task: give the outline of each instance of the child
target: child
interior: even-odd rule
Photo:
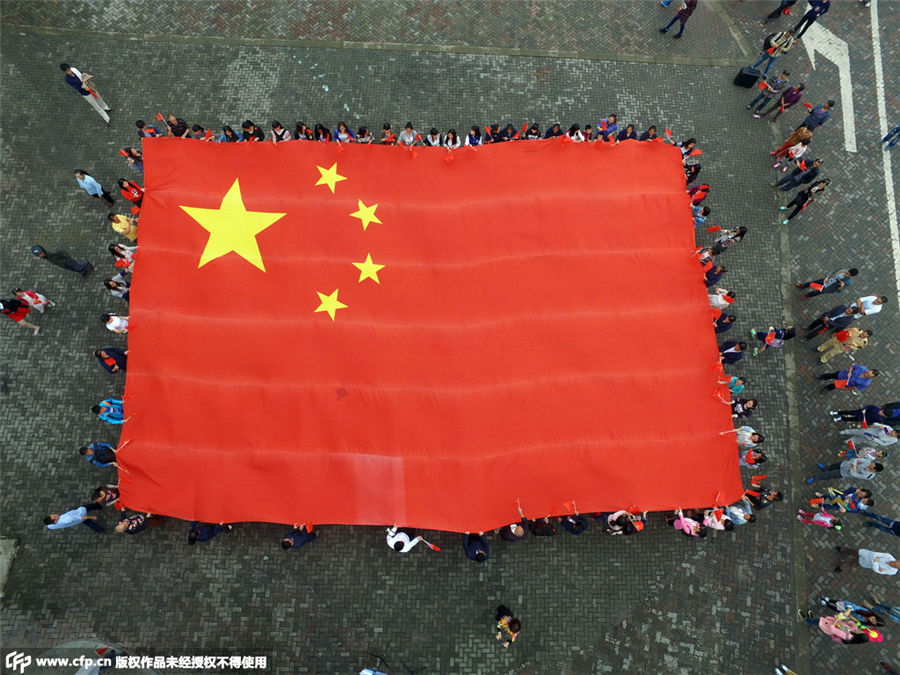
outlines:
[[[516,640],[521,628],[521,621],[513,616],[511,610],[503,605],[499,605],[496,611],[496,631],[495,639],[501,643],[504,648],[508,648]]]
[[[805,524],[812,524],[828,528],[832,528],[837,530],[841,530],[841,521],[835,515],[822,510],[819,511],[814,514],[798,509],[797,519]]]
[[[20,288],[15,288],[14,293],[19,299],[27,304],[32,308],[43,314],[46,308],[54,307],[55,303],[51,301],[41,294],[31,290],[24,290]]]
[[[782,347],[785,341],[795,337],[795,331],[794,326],[790,326],[777,329],[770,325],[767,331],[758,331],[751,329],[751,336],[763,343],[761,347],[754,347],[753,352],[754,357],[763,352],[770,347],[777,349]]]

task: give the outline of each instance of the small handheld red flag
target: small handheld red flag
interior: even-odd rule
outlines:
[[[706,227],[706,232],[710,233],[717,232],[722,230],[721,226],[712,226],[707,228]]]
[[[667,137],[671,138],[672,134],[672,130],[671,130],[667,128],[665,129],[664,130],[664,134],[665,133]]]
[[[811,282],[808,286],[814,290],[819,291],[823,290],[824,286],[821,284],[815,282]]]
[[[157,113],[157,119],[162,122],[165,122],[165,120],[161,113]]]
[[[811,104],[804,102],[801,104],[804,105],[808,110],[812,110],[813,108],[813,106]]]
[[[605,131],[608,127],[607,120],[603,119],[600,123],[601,129]]]
[[[758,82],[757,85],[760,90],[764,90],[767,86],[765,80]]]
[[[211,129],[207,129],[205,134],[203,140],[208,141],[212,138],[213,133]]]
[[[699,149],[695,148],[688,153],[688,156],[698,156],[703,154],[703,151]]]
[[[117,152],[124,157],[128,158],[131,156],[124,150],[121,149]]]

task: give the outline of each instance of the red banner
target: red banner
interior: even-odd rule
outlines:
[[[693,257],[694,231],[679,149],[654,143],[578,144],[543,141],[507,143],[456,152],[450,163],[445,149],[310,143],[215,144],[168,138],[144,139],[146,187],[131,298],[126,414],[119,454],[121,499],[129,508],[197,520],[386,524],[461,531],[488,529],[518,520],[517,502],[529,517],[578,511],[701,507],[732,502],[742,493],[735,446],[729,408],[718,399],[717,350],[701,268]]]

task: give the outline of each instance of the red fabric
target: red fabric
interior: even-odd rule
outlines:
[[[517,502],[529,518],[570,512],[573,499],[583,512],[617,510],[627,503],[641,510],[702,507],[735,501],[742,493],[735,442],[729,410],[708,394],[711,386],[728,393],[713,367],[719,357],[704,282],[694,258],[694,231],[679,149],[648,143],[621,144],[599,153],[590,145],[545,141],[500,144],[458,153],[454,162],[444,162],[446,150],[423,148],[415,160],[405,148],[348,144],[340,155],[333,143],[213,144],[145,138],[146,189],[141,224],[141,257],[132,281],[125,423],[119,455],[121,499],[130,509],[210,522],[259,521],[397,525],[458,531],[490,529],[519,520]],[[217,209],[237,178],[246,210],[287,214],[256,235],[265,273],[233,251],[197,267],[210,234],[179,206]],[[330,315],[314,311],[335,288],[346,307]],[[368,256],[385,267],[361,284],[356,266]],[[358,200],[377,207],[378,222],[361,228]],[[316,186],[320,171],[335,164],[346,181]],[[592,178],[608,176],[601,190]]]

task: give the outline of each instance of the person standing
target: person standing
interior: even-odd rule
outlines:
[[[869,296],[861,297],[856,301],[855,305],[858,309],[861,316],[870,316],[879,313],[882,309],[883,305],[888,301],[888,296],[879,296],[871,295]]]
[[[123,236],[133,243],[137,240],[137,223],[134,217],[125,215],[120,215],[110,212],[107,216],[113,230],[117,233]]]
[[[401,529],[395,525],[387,529],[386,542],[389,547],[400,553],[407,553],[424,539],[420,536],[411,537],[409,533]]]
[[[840,556],[850,557],[849,560],[840,561],[833,571],[838,572],[858,566],[872,570],[877,573],[890,576],[897,574],[900,569],[900,563],[893,555],[883,552],[877,552],[866,549],[856,549],[839,546],[835,546]]]
[[[104,200],[108,207],[112,207],[114,203],[114,199],[110,195],[95,179],[82,169],[74,170],[77,183],[82,188],[90,195],[96,198]]]
[[[801,83],[790,87],[784,91],[776,101],[768,109],[761,113],[752,115],[756,118],[764,117],[778,108],[778,110],[772,120],[774,122],[779,117],[781,113],[797,104],[802,97],[805,89],[805,85]]]
[[[811,110],[803,121],[800,126],[804,126],[813,131],[825,124],[832,116],[832,110],[835,105],[835,101],[830,99],[826,103]]]
[[[820,168],[823,163],[822,159],[817,158],[805,169],[801,165],[796,167],[790,174],[776,182],[770,183],[770,187],[776,187],[784,193],[802,184],[806,184],[810,183],[817,178],[820,172]]]
[[[664,27],[659,29],[660,33],[664,34],[673,26],[676,21],[680,21],[680,28],[678,33],[672,37],[677,38],[681,37],[684,31],[685,26],[688,20],[697,7],[697,0],[683,0],[678,11],[671,21]]]
[[[871,480],[885,467],[880,463],[872,461],[868,458],[855,458],[827,465],[821,463],[817,465],[822,473],[806,478],[806,483],[811,484],[816,481],[829,480],[841,478],[864,480]]]
[[[108,114],[111,110],[102,98],[99,92],[93,82],[93,76],[84,73],[66,63],[60,63],[60,69],[65,73],[65,81],[69,85],[90,104],[93,109],[98,113],[108,126],[110,125],[110,118]]]
[[[896,430],[886,424],[878,423],[868,424],[868,428],[860,427],[843,430],[839,432],[841,435],[848,436],[861,443],[872,443],[884,447],[897,443],[900,436],[900,430]]]
[[[900,401],[884,403],[882,406],[874,405],[868,405],[862,408],[850,410],[836,411],[830,411],[831,416],[838,418],[834,421],[849,421],[866,422],[866,424],[879,423],[884,424],[891,420],[900,419]]]
[[[764,72],[764,76],[768,78],[768,72],[772,65],[778,57],[789,51],[794,41],[792,31],[788,30],[771,34],[765,38],[760,54],[759,60],[750,67],[755,69],[768,59]]]
[[[521,621],[514,617],[511,610],[504,605],[497,606],[495,619],[496,623],[496,630],[495,639],[500,642],[503,647],[507,648],[516,640],[521,629]]]
[[[822,179],[809,187],[799,190],[788,204],[778,208],[782,211],[786,211],[789,207],[794,206],[793,210],[782,220],[782,224],[786,225],[796,216],[807,208],[807,206],[814,202],[816,195],[824,192],[830,183],[830,179]]]
[[[888,143],[884,150],[889,150],[895,146],[900,140],[900,124],[898,124],[891,130],[890,130],[880,142],[883,143]]]
[[[25,317],[32,311],[28,304],[16,298],[9,298],[11,299],[0,300],[0,313],[7,316],[20,326],[32,330],[35,337],[40,331],[40,327],[29,322],[25,321]]]
[[[46,260],[56,266],[76,272],[85,277],[94,267],[90,261],[85,261],[81,262],[74,259],[64,250],[60,250],[48,252],[40,245],[33,245],[30,250],[35,256]]]
[[[222,523],[216,524],[202,523],[198,521],[191,521],[188,537],[188,544],[193,545],[198,542],[204,542],[213,538],[221,532],[231,532],[234,525]]]
[[[853,277],[857,276],[859,272],[857,268],[844,269],[842,268],[822,278],[802,283],[797,281],[794,285],[797,289],[810,289],[801,298],[806,299],[820,294],[831,293],[836,293],[840,292],[853,284]]]
[[[858,318],[858,308],[851,306],[838,305],[821,314],[811,323],[805,328],[808,332],[803,341],[808,340],[825,331],[831,329],[835,329],[840,330],[848,327],[852,322]]]
[[[782,15],[790,13],[790,8],[796,4],[797,0],[780,0],[779,6],[769,14],[767,16],[763,21],[764,24],[771,20],[775,19]]]
[[[782,71],[779,75],[767,76],[766,80],[760,83],[760,92],[747,106],[747,110],[752,110],[756,114],[760,113],[763,108],[777,95],[786,88],[789,75],[789,71]]]
[[[21,301],[26,303],[32,309],[37,310],[42,315],[46,309],[54,307],[55,303],[36,291],[30,290],[24,290],[17,287],[14,291],[15,296]]]
[[[284,536],[281,541],[281,545],[284,550],[294,549],[299,548],[313,541],[317,538],[317,532],[313,531],[309,526],[305,526],[294,525],[291,531]]]
[[[871,527],[886,532],[895,536],[900,536],[900,520],[892,520],[869,511],[867,511],[863,514],[868,518],[873,519],[878,522],[868,522],[864,523],[863,527]]]
[[[49,530],[54,530],[67,528],[81,523],[94,531],[101,534],[105,531],[103,527],[96,522],[97,515],[88,515],[88,511],[96,511],[102,508],[100,504],[91,502],[61,514],[52,513],[44,518],[43,522]]]
[[[116,467],[116,452],[112,445],[104,442],[97,441],[84,446],[79,449],[79,454],[85,457],[87,462],[97,467],[104,468],[111,466]]]
[[[874,379],[879,375],[879,371],[875,369],[871,369],[861,364],[854,364],[851,368],[842,370],[834,373],[828,373],[817,376],[821,380],[834,380],[836,381],[823,387],[822,392],[838,389],[846,389],[855,390],[861,392],[868,388]]]
[[[106,348],[97,350],[93,353],[102,367],[110,373],[113,374],[120,371],[125,371],[127,368],[127,352],[114,347],[108,347]]]
[[[490,551],[489,544],[483,536],[483,532],[474,534],[468,532],[464,534],[463,547],[467,558],[475,562],[485,562],[489,557]]]
[[[865,348],[868,344],[868,340],[872,335],[872,330],[862,330],[856,327],[851,327],[847,329],[838,331],[828,340],[817,347],[817,351],[823,352],[820,358],[820,363],[826,363],[837,355]]]
[[[808,28],[830,9],[830,0],[808,0],[810,8],[801,18],[792,31],[796,34],[796,39],[801,39]]]
[[[811,140],[813,137],[812,130],[802,125],[794,130],[782,145],[778,148],[770,152],[769,154],[777,157],[781,157],[787,154],[790,148],[803,141],[804,140]]]
[[[113,425],[123,425],[125,420],[124,415],[123,401],[119,399],[105,399],[99,404],[92,407],[91,412],[97,415],[99,419]]]

